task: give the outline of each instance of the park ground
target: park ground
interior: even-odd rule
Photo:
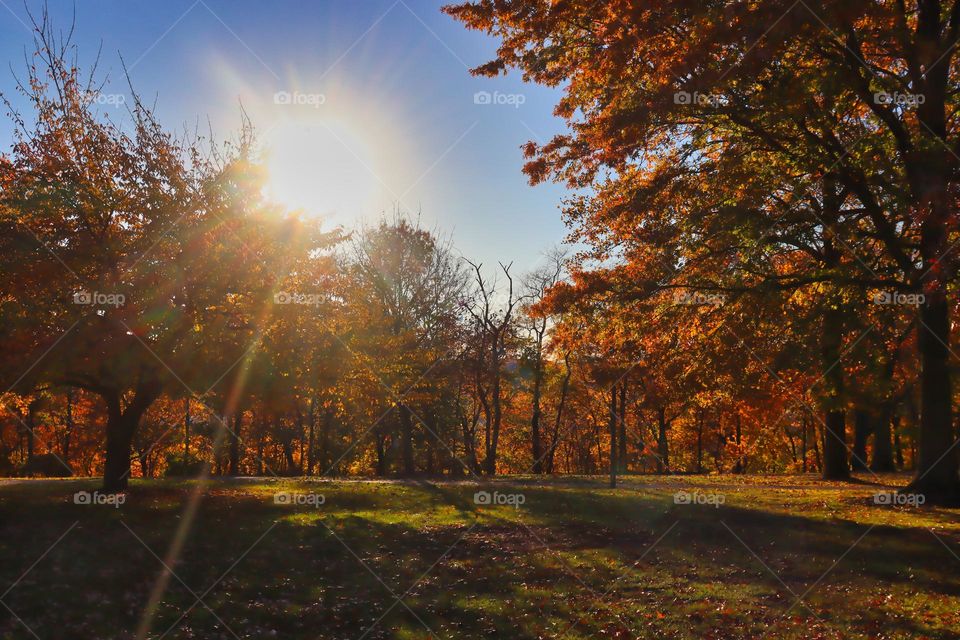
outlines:
[[[875,503],[875,495],[906,483],[905,475],[864,476],[852,483],[828,483],[811,476],[629,476],[613,491],[599,478],[540,479],[511,477],[487,483],[263,480],[135,481],[123,504],[76,504],[75,494],[97,488],[96,480],[0,481],[0,637],[7,639],[134,638],[153,594],[159,594],[146,638],[260,639],[593,638],[960,638],[960,510]],[[156,588],[178,530],[183,534],[164,589]],[[477,504],[476,492],[485,491],[493,504]],[[188,504],[197,496],[195,518]]]

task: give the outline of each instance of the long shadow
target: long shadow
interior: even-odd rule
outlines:
[[[867,526],[843,520],[830,521],[729,506],[677,505],[661,491],[609,494],[573,485],[555,489],[497,482],[497,491],[521,491],[526,499],[518,509],[474,504],[475,485],[413,482],[374,488],[337,484],[322,487],[327,501],[318,508],[275,504],[269,492],[249,493],[220,485],[205,499],[153,623],[156,637],[170,627],[168,638],[229,637],[284,638],[461,638],[732,637],[804,637],[808,629],[843,629],[845,637],[875,637],[879,628],[890,637],[956,638],[953,631],[849,595],[918,593],[956,603],[960,597],[960,564],[924,529]],[[42,640],[131,637],[162,566],[153,553],[164,557],[187,492],[165,485],[145,488],[138,500],[112,511],[68,503],[64,494],[36,490],[19,501],[6,494],[0,508],[0,576],[9,586],[43,553],[47,553],[3,600]],[[0,638],[34,637],[10,612],[0,607]],[[437,510],[452,506],[456,517],[436,518]],[[791,609],[796,597],[812,587],[802,603]],[[50,545],[74,523],[79,523],[50,550]]]

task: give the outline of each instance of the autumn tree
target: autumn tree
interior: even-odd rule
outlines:
[[[817,176],[834,175],[838,191],[847,191],[863,210],[863,220],[883,256],[902,271],[904,285],[925,294],[921,310],[922,403],[921,458],[913,488],[937,499],[952,500],[957,494],[957,460],[951,423],[948,284],[956,277],[955,263],[947,253],[957,217],[952,195],[958,178],[956,161],[954,44],[960,29],[960,4],[945,2],[873,2],[793,4],[776,0],[746,4],[631,1],[618,3],[507,1],[481,0],[446,8],[470,27],[485,30],[502,40],[496,59],[475,72],[493,76],[514,65],[535,81],[566,88],[557,112],[569,120],[572,129],[542,146],[529,144],[527,172],[535,182],[553,177],[575,186],[589,185],[608,168],[621,176],[645,165],[653,171],[679,160],[691,163],[738,146],[741,152],[772,154]]]

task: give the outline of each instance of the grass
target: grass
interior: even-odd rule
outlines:
[[[149,638],[411,638],[958,638],[960,627],[960,511],[874,505],[873,493],[906,483],[906,477],[891,475],[848,483],[824,483],[810,476],[629,477],[614,491],[601,478],[571,478],[547,482],[531,477],[502,478],[482,488],[473,483],[255,480],[213,481],[207,486],[150,625]],[[73,504],[73,492],[97,488],[94,480],[0,482],[0,619],[1,638],[131,638],[140,623],[174,535],[186,518],[185,506],[198,486],[191,482],[137,481],[122,506]],[[478,490],[523,495],[523,505],[477,506],[473,495]],[[723,496],[723,505],[675,504],[676,491]],[[275,493],[322,494],[323,504],[275,504]]]

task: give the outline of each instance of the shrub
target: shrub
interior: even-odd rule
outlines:
[[[185,454],[181,452],[175,453],[168,453],[165,459],[166,465],[165,472],[165,476],[170,477],[196,476],[201,474],[207,466],[207,462],[200,458],[192,454]]]
[[[36,455],[31,460],[20,468],[19,475],[29,477],[48,477],[52,478],[69,477],[73,475],[73,471],[68,467],[55,454],[49,453]]]

